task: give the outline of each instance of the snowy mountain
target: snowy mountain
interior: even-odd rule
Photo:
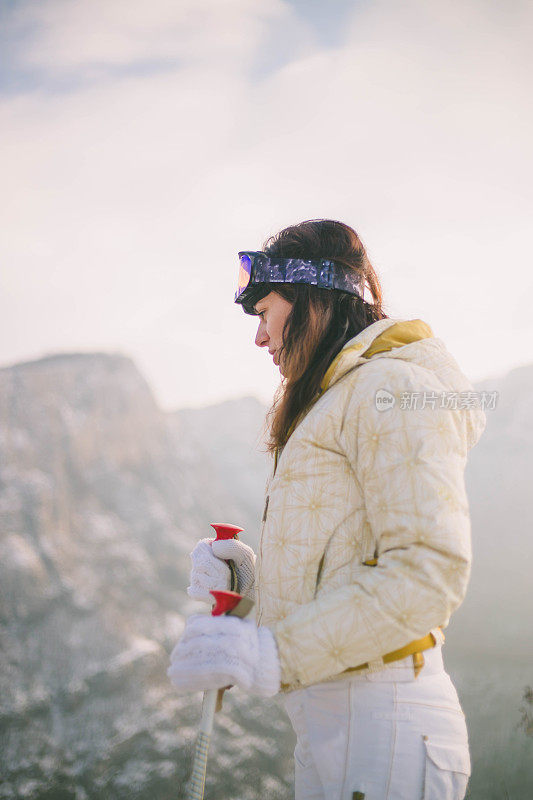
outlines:
[[[258,486],[239,504],[239,491],[227,491],[230,473],[236,480],[255,417],[260,425],[262,405],[249,399],[194,413],[166,414],[159,410],[148,386],[129,357],[96,353],[59,355],[0,369],[0,639],[0,756],[0,798],[177,797],[190,769],[190,752],[201,709],[201,696],[183,697],[176,695],[167,677],[168,654],[181,632],[184,614],[208,608],[187,598],[189,552],[200,537],[214,535],[210,521],[252,524],[262,511],[259,487],[264,477],[252,454],[245,466],[256,465]],[[276,707],[271,704],[256,721],[257,706],[249,711],[241,696],[228,694],[217,726],[233,733],[213,746],[212,759],[220,786],[235,797],[236,784],[250,769],[249,749],[255,741],[259,750],[276,752]],[[224,444],[216,429],[224,423],[235,447],[210,456],[209,442]],[[275,791],[286,792],[287,783],[273,767],[264,777]],[[234,735],[240,721],[247,732],[247,748]],[[204,435],[199,442],[195,422]]]
[[[267,454],[262,436],[267,408],[254,397],[246,397],[236,400],[231,400],[204,408],[179,410],[168,416],[176,423],[180,431],[185,432],[195,444],[196,451],[203,454],[205,461],[212,465],[216,482],[225,497],[239,509],[236,524],[245,529],[240,536],[255,549],[259,544],[260,523],[264,502],[264,490],[271,464],[271,457]]]
[[[470,453],[466,474],[466,481],[472,519],[473,562],[468,594],[463,604],[454,617],[452,636],[456,632],[462,648],[482,649],[487,652],[504,653],[508,647],[511,654],[533,657],[533,628],[531,620],[531,581],[533,574],[533,507],[529,503],[533,471],[533,364],[514,369],[501,378],[480,382],[475,389],[499,392],[495,408],[487,411],[487,427],[479,442]]]
[[[201,709],[201,695],[177,696],[166,676],[168,656],[189,613],[208,609],[186,597],[190,551],[199,538],[214,535],[209,522],[231,522],[245,528],[242,538],[257,548],[265,479],[271,464],[260,443],[266,407],[250,396],[204,408],[163,413],[132,360],[120,354],[60,354],[0,369],[0,798],[111,800],[152,797],[156,800],[182,797]],[[532,659],[531,623],[527,616],[533,561],[533,513],[526,501],[533,471],[533,364],[474,387],[500,392],[495,410],[487,410],[488,427],[469,457],[466,480],[471,512],[474,559],[469,593],[446,631],[446,661],[455,668],[473,738],[473,752],[485,784],[472,782],[472,797],[492,798],[494,756],[487,746],[476,754],[476,728],[482,737],[489,726],[477,696],[469,695],[474,675],[502,660],[507,690],[518,715],[520,683],[511,681],[513,660]],[[277,699],[261,701],[234,690],[226,693],[223,711],[218,715],[209,763],[206,797],[284,800],[291,797],[294,735]]]

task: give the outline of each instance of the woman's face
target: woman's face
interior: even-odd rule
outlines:
[[[279,366],[279,351],[282,345],[282,334],[285,322],[292,308],[292,303],[288,301],[272,290],[268,295],[257,302],[253,307],[260,316],[260,321],[255,340],[255,344],[260,347],[268,346],[269,352],[273,357],[274,363]],[[280,372],[284,374],[281,365]]]

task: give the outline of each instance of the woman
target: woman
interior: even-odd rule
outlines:
[[[274,454],[274,467],[267,484],[259,555],[242,542],[202,540],[192,553],[190,596],[211,602],[210,589],[229,588],[229,570],[223,559],[235,560],[241,590],[256,600],[257,621],[197,614],[189,618],[183,635],[172,653],[169,675],[180,692],[236,684],[248,692],[270,697],[280,691],[297,737],[295,756],[295,800],[415,800],[461,800],[465,795],[470,769],[467,729],[457,693],[442,664],[443,629],[464,598],[471,568],[470,522],[464,475],[467,451],[477,442],[485,426],[485,415],[472,398],[472,387],[444,345],[422,320],[393,320],[384,313],[380,283],[355,230],[340,222],[314,219],[288,228],[269,240],[261,253],[241,253],[237,303],[260,318],[255,343],[267,349],[284,376],[271,411],[269,451]]]

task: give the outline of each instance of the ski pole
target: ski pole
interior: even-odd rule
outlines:
[[[212,615],[227,614],[231,614],[243,617],[247,615],[253,606],[253,601],[251,606],[243,613],[236,613],[237,601],[235,598],[231,604],[229,600],[220,599],[219,601],[216,597],[225,597],[227,592],[221,593],[212,591],[211,593],[215,598],[215,603],[212,609]],[[227,540],[233,538],[238,539],[238,535],[243,529],[238,526],[225,523],[210,523],[216,533],[215,540]],[[230,559],[224,559],[230,570],[231,574],[230,589],[230,593],[239,593],[238,576],[234,562]],[[220,689],[217,694],[215,712],[218,712],[222,706],[222,700],[224,689]],[[241,612],[243,611],[244,607],[239,605]]]
[[[208,750],[214,721],[214,714],[221,709],[224,688],[205,691],[203,696],[202,715],[194,754],[192,774],[187,789],[186,800],[203,800],[204,794]],[[254,604],[249,598],[242,596],[235,591],[218,591],[214,590],[210,592],[216,600],[211,612],[213,616],[223,614],[234,615],[243,618],[249,613]],[[227,539],[235,537],[243,529],[231,525],[211,523],[217,533],[217,539]],[[233,562],[226,560],[232,572],[232,586],[237,586],[237,575]]]
[[[186,800],[203,800],[204,796],[205,781],[208,751],[215,713],[222,707],[222,699],[224,688],[205,691],[203,700],[202,713],[198,736],[195,748],[192,773],[187,789]],[[232,591],[218,591],[214,590],[210,593],[216,598],[216,604],[212,611],[213,615],[223,614],[245,617],[254,605],[249,598]]]

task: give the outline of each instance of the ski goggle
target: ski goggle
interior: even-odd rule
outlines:
[[[341,291],[356,295],[363,299],[364,291],[364,278],[348,268],[331,259],[305,259],[270,257],[262,251],[242,251],[238,253],[239,259],[238,285],[233,302],[242,304],[244,312],[255,316],[253,305],[272,290],[264,284],[277,283],[305,283],[322,288]]]

